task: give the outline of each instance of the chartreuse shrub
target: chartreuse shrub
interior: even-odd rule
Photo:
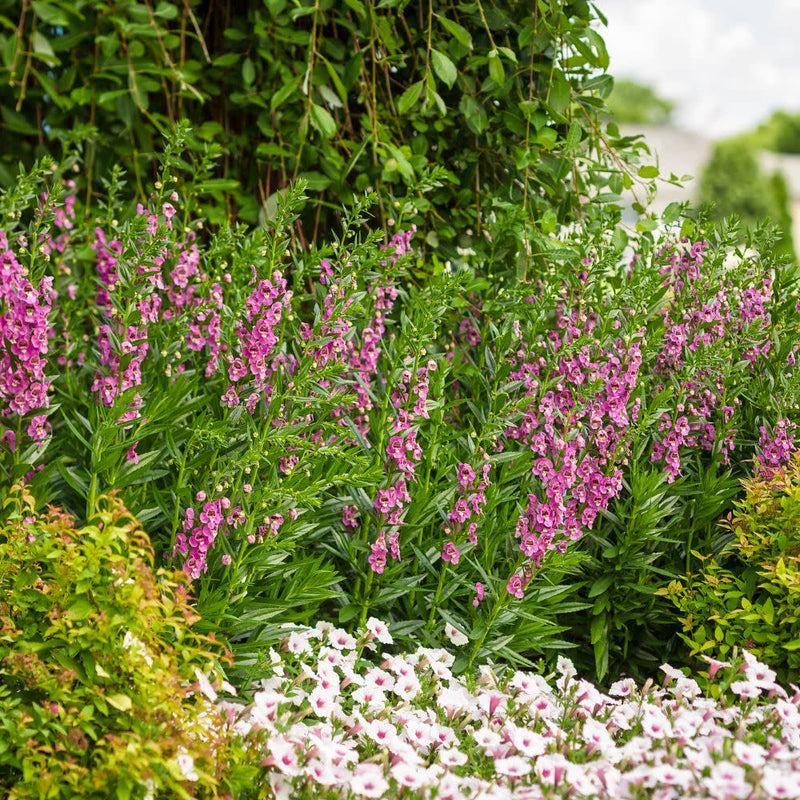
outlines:
[[[470,639],[456,668],[491,657],[522,665],[572,646],[576,662],[603,675],[622,669],[652,670],[665,641],[678,642],[668,601],[654,592],[691,567],[692,550],[713,551],[721,545],[714,522],[727,511],[756,454],[767,453],[776,420],[795,417],[799,382],[794,368],[799,326],[795,272],[761,253],[759,238],[743,249],[737,232],[684,218],[673,207],[660,227],[626,235],[617,216],[594,208],[581,227],[547,238],[540,269],[521,280],[486,279],[487,263],[467,250],[446,264],[422,256],[414,229],[401,220],[390,239],[369,229],[369,201],[359,201],[335,237],[316,248],[291,244],[304,201],[301,185],[286,194],[266,227],[206,229],[192,211],[195,184],[179,181],[184,156],[174,144],[163,156],[164,170],[147,204],[134,205],[119,172],[112,173],[105,205],[84,207],[64,174],[43,165],[0,199],[0,336],[0,460],[15,480],[28,480],[40,502],[55,502],[90,522],[101,494],[116,487],[150,532],[159,557],[187,570],[204,624],[228,638],[242,671],[256,668],[285,622],[308,624],[323,616],[353,628],[373,615],[388,619],[398,639],[436,645],[448,623]]]
[[[800,664],[800,459],[796,454],[790,464],[782,469],[762,475],[746,483],[746,493],[725,523],[732,535],[731,543],[718,557],[702,556],[701,569],[663,590],[673,601],[682,614],[683,638],[695,654],[700,653],[726,659],[733,649],[745,647],[779,671],[785,679],[796,681]]]
[[[37,514],[34,500],[27,490],[16,486],[6,492],[0,536],[0,790],[6,798],[74,798],[217,797],[228,750],[227,736],[219,725],[219,712],[196,688],[198,681],[216,680],[222,649],[216,642],[191,631],[197,616],[189,604],[184,575],[156,568],[148,537],[115,496],[99,497],[90,520],[78,528],[70,516],[54,508]]]

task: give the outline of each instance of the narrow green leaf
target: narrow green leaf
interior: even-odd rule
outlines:
[[[549,95],[549,105],[552,111],[559,115],[563,113],[569,105],[571,94],[571,90],[570,85],[564,73],[559,69],[554,70]]]
[[[605,575],[595,580],[590,589],[588,595],[591,598],[595,597],[605,592],[613,583],[614,577],[613,573],[608,575]]]

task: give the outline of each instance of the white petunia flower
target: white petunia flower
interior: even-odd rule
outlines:
[[[449,623],[446,623],[445,628],[445,634],[453,645],[458,646],[462,646],[468,644],[469,640],[468,637]]]
[[[386,624],[374,617],[370,617],[367,621],[366,626],[367,630],[381,643],[391,645],[394,641],[390,633]]]

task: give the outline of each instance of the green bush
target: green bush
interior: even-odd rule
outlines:
[[[800,114],[783,111],[776,111],[767,121],[763,123],[753,132],[746,134],[757,146],[781,153],[796,154],[800,153]]]
[[[612,91],[607,102],[611,116],[620,123],[637,124],[665,124],[669,122],[674,108],[674,103],[659,96],[651,87],[629,80],[616,80]]]
[[[715,219],[720,220],[734,215],[738,217],[745,228],[752,229],[767,219],[780,228],[780,240],[773,245],[775,254],[796,260],[791,231],[792,225],[787,184],[782,173],[766,174],[758,163],[756,149],[738,138],[715,143],[711,157],[704,168],[700,181],[700,202],[712,205],[711,214]]]
[[[724,524],[734,536],[730,545],[719,557],[702,556],[702,571],[674,583],[662,591],[670,597],[682,614],[683,639],[692,649],[692,654],[703,654],[726,658],[735,647],[747,649],[776,669],[784,680],[797,681],[800,667],[800,457],[796,456],[791,465],[770,478],[759,478],[746,483],[746,494]]]
[[[217,709],[201,694],[192,693],[201,676],[216,671],[221,648],[189,628],[197,618],[188,603],[183,574],[153,569],[153,553],[146,535],[115,496],[100,498],[90,523],[76,530],[72,518],[52,507],[44,514],[34,514],[34,500],[24,488],[13,487],[4,504],[7,521],[0,528],[0,790],[9,798],[100,798],[216,796],[227,744]]]
[[[491,3],[433,0],[427,4],[400,1],[269,0],[235,5],[222,0],[86,2],[79,0],[28,3],[0,0],[0,104],[2,108],[0,182],[12,184],[18,163],[58,153],[64,143],[79,142],[83,148],[86,173],[79,178],[85,198],[114,164],[122,164],[136,176],[139,200],[146,200],[146,184],[156,178],[156,150],[162,134],[187,117],[196,125],[191,143],[199,152],[210,146],[220,155],[215,176],[204,183],[204,216],[216,223],[235,217],[253,223],[274,213],[277,198],[298,178],[305,179],[316,200],[295,235],[321,241],[336,227],[340,208],[369,187],[381,193],[381,220],[405,217],[424,229],[430,246],[442,245],[451,256],[457,247],[489,247],[484,235],[487,220],[503,206],[520,206],[528,220],[568,218],[590,185],[606,186],[610,161],[598,155],[617,140],[609,133],[599,134],[597,112],[611,86],[606,48],[596,29],[596,10],[587,0]]]

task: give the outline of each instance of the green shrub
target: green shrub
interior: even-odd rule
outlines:
[[[305,178],[316,199],[298,236],[319,241],[337,228],[340,208],[369,187],[381,193],[381,219],[412,217],[434,246],[497,248],[500,242],[483,238],[486,226],[501,205],[519,206],[537,230],[572,214],[589,188],[608,184],[610,160],[598,154],[619,138],[599,130],[597,114],[611,85],[606,48],[596,28],[596,10],[587,0],[489,3],[433,0],[429,3],[306,0],[233,3],[221,0],[84,2],[28,3],[0,0],[0,104],[0,185],[13,184],[18,163],[58,154],[65,143],[80,142],[87,170],[78,177],[82,197],[88,197],[113,164],[121,164],[136,176],[139,201],[157,172],[156,150],[162,133],[187,117],[196,125],[191,144],[198,152],[212,146],[220,156],[214,177],[203,183],[205,217],[216,223],[226,219],[262,220],[274,212],[277,199],[297,178]]]
[[[717,142],[700,178],[700,201],[714,205],[710,213],[717,221],[736,214],[744,227],[751,229],[768,219],[780,228],[780,240],[773,245],[775,254],[796,259],[791,232],[791,217],[787,185],[782,173],[766,174],[759,164],[755,147],[738,138]]]
[[[631,80],[616,80],[612,91],[607,102],[611,116],[620,123],[637,124],[665,124],[669,123],[674,107],[674,103],[660,96],[649,86],[641,84]]]
[[[795,456],[791,465],[768,479],[762,477],[746,483],[746,494],[723,524],[734,534],[730,546],[717,558],[706,556],[700,573],[672,583],[662,592],[671,598],[682,614],[683,638],[695,655],[700,653],[726,658],[735,647],[745,648],[780,671],[783,679],[797,681],[800,664],[800,456]]]
[[[153,554],[147,536],[115,496],[101,498],[91,522],[78,530],[69,516],[51,507],[46,514],[34,515],[34,500],[25,489],[14,487],[5,502],[7,520],[0,529],[0,789],[8,798],[100,798],[216,796],[226,745],[216,708],[201,694],[192,693],[201,673],[215,672],[220,648],[189,629],[196,617],[188,604],[183,574],[153,569]]]

